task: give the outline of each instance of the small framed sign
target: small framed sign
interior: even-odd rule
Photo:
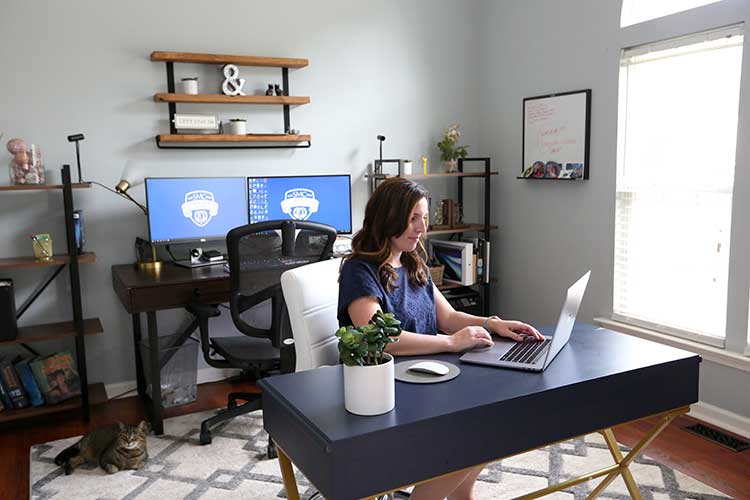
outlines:
[[[591,106],[591,89],[526,98],[523,101],[523,149],[521,178],[536,179],[571,180],[583,180],[589,178],[589,149]]]
[[[174,119],[175,129],[194,130],[219,130],[219,123],[218,116],[214,115],[190,114],[175,114]]]

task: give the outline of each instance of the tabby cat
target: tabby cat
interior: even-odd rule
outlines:
[[[71,474],[75,468],[86,462],[97,464],[109,474],[128,469],[136,470],[142,468],[148,459],[146,436],[150,429],[149,424],[145,421],[141,421],[139,425],[113,424],[97,428],[92,431],[76,443],[59,453],[54,460],[56,465],[63,467],[66,475]]]

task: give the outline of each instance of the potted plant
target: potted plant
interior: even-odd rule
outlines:
[[[456,145],[461,135],[458,124],[453,124],[445,131],[441,140],[437,144],[440,151],[440,158],[447,172],[451,173],[457,171],[457,159],[467,157],[467,150],[469,146],[458,146]]]
[[[339,340],[338,347],[344,372],[345,407],[347,411],[359,415],[369,416],[382,414],[392,410],[395,405],[395,385],[393,356],[384,352],[387,345],[397,341],[401,331],[401,322],[391,313],[385,313],[378,311],[367,325],[357,327],[351,326],[341,327],[335,334]]]

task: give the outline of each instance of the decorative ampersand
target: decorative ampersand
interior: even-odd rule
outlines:
[[[242,96],[247,95],[241,90],[245,83],[245,79],[239,78],[239,70],[237,66],[233,64],[228,64],[223,67],[223,72],[225,79],[222,85],[222,90],[225,95],[235,96],[239,95]]]

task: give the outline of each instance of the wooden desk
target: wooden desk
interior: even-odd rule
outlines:
[[[159,358],[158,328],[156,314],[158,310],[181,308],[191,302],[203,302],[212,304],[228,302],[230,293],[229,274],[224,271],[223,265],[210,266],[193,269],[184,268],[170,263],[165,263],[159,272],[139,270],[130,264],[112,266],[112,277],[114,290],[125,308],[132,315],[133,334],[138,392],[144,403],[155,434],[163,434],[160,375],[160,369],[167,360]],[[141,322],[141,314],[146,312],[149,354],[149,370],[153,377],[152,398],[147,395],[143,361],[139,347],[142,339]],[[174,344],[179,346],[197,327],[196,320]]]
[[[570,341],[544,373],[532,373],[461,363],[455,353],[429,356],[459,365],[462,373],[452,381],[427,385],[396,382],[396,409],[381,416],[362,417],[345,412],[343,397],[343,369],[339,366],[265,378],[258,382],[263,392],[264,427],[277,445],[288,499],[299,499],[290,459],[326,498],[346,500],[370,497],[453,472],[591,432],[602,432],[611,450],[614,465],[521,497],[528,500],[598,477],[605,477],[589,496],[593,498],[621,474],[633,498],[641,498],[628,465],[672,419],[698,400],[699,355],[588,325],[576,325]],[[610,428],[614,425],[662,413],[661,421],[626,457],[622,457]]]

